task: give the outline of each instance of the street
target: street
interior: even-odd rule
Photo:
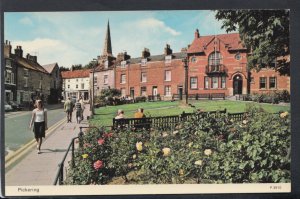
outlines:
[[[5,148],[6,152],[5,155],[7,155],[7,152],[15,151],[16,150],[27,143],[31,140],[34,139],[34,135],[32,131],[29,129],[29,125],[31,118],[31,111],[25,111],[27,112],[22,112],[11,114],[6,114],[5,117]],[[62,108],[52,110],[48,110],[48,128],[49,128],[56,123],[65,117],[65,113]]]

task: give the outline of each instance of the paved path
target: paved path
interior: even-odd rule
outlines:
[[[5,186],[31,185],[52,185],[55,179],[58,169],[58,165],[61,161],[70,143],[72,138],[78,136],[79,130],[79,126],[88,126],[88,123],[86,119],[90,114],[89,105],[85,105],[84,117],[85,119],[79,124],[76,123],[74,111],[73,116],[72,123],[67,123],[65,122],[58,128],[56,130],[46,137],[42,145],[41,154],[37,154],[35,147],[37,147],[35,143],[30,152],[18,163],[6,172],[5,179]]]

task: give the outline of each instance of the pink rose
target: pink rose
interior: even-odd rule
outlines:
[[[101,160],[97,160],[96,163],[95,161],[93,165],[95,170],[99,170],[99,169],[103,168],[103,162]]]
[[[104,139],[99,139],[98,142],[99,145],[103,145],[105,141]]]

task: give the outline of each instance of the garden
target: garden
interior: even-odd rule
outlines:
[[[64,184],[88,185],[93,184],[151,184],[214,183],[279,183],[290,182],[290,144],[291,136],[289,106],[274,106],[266,104],[258,106],[248,102],[232,102],[224,100],[220,101],[193,103],[197,109],[202,108],[208,111],[217,110],[225,106],[229,112],[247,112],[245,118],[237,122],[229,119],[226,114],[217,116],[195,112],[195,116],[188,120],[180,122],[175,128],[163,131],[151,128],[149,132],[144,129],[121,129],[109,130],[102,128],[85,132],[82,142],[83,147],[78,148],[75,154],[75,166],[70,168]],[[141,106],[145,108],[147,116],[162,114],[170,115],[179,113],[183,110],[193,112],[195,108],[180,108],[179,102],[161,102],[157,103],[148,103],[130,104],[121,108],[129,115]],[[98,126],[109,125],[116,110],[122,106],[114,106],[97,109],[95,118],[91,122]]]

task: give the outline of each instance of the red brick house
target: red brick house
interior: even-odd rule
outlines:
[[[185,71],[182,59],[187,57],[188,61],[188,94],[202,94],[223,93],[227,96],[232,96],[238,94],[261,93],[269,93],[276,90],[286,90],[290,91],[289,80],[291,79],[287,76],[281,76],[271,67],[263,69],[258,72],[254,70],[249,71],[247,65],[247,57],[250,51],[243,44],[238,33],[202,36],[201,37],[197,29],[194,34],[194,39],[185,52],[173,53],[169,45],[164,48],[164,54],[151,56],[149,49],[144,49],[140,58],[130,58],[130,56],[122,56],[118,57],[115,63],[115,88],[120,89],[123,96],[129,95],[133,97],[155,95],[159,94],[164,100],[168,100],[175,94],[184,94]]]
[[[116,63],[115,76],[115,82],[116,88],[121,90],[122,96],[128,95],[132,97],[154,95],[152,96],[160,95],[164,100],[171,99],[173,94],[176,93],[183,92],[184,80],[184,74],[183,76],[184,69],[182,61],[183,58],[186,57],[186,52],[173,53],[169,45],[168,44],[164,50],[164,54],[151,56],[149,49],[145,48],[142,53],[142,56],[138,58],[131,58],[127,55],[128,56],[119,56]]]

